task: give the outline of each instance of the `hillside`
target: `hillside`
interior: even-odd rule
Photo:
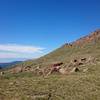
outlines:
[[[19,67],[28,69],[26,68],[29,67],[28,70],[30,70],[30,71],[37,67],[44,68],[49,67],[47,66],[52,66],[52,64],[59,63],[59,62],[63,62],[63,66],[65,66],[69,64],[70,64],[70,63],[72,60],[86,58],[87,60],[91,58],[95,58],[93,59],[98,60],[100,59],[100,30],[96,30],[98,31],[93,32],[86,36],[77,40],[76,41],[69,44],[67,43],[62,46],[54,51],[38,59],[34,60],[27,61],[22,63],[12,67]]]
[[[67,43],[62,46],[54,51],[40,58],[35,60],[31,60],[23,62],[23,63],[12,66],[12,68],[4,71],[4,72],[0,77],[0,100],[100,100],[100,30],[96,30],[98,31],[93,32],[86,36],[79,39],[74,42],[70,43],[71,44]]]

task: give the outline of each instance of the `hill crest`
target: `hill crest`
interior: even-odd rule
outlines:
[[[95,43],[96,41],[100,40],[100,29],[98,30],[97,30],[93,32],[88,35],[81,38],[72,43],[72,45],[80,45],[93,42]]]

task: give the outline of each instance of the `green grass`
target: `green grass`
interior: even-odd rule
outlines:
[[[100,66],[98,63],[97,65],[89,66],[88,67],[89,69],[87,73],[77,72],[79,73],[74,73],[70,75],[51,75],[46,78],[44,78],[41,76],[38,77],[33,75],[33,74],[28,72],[24,73],[20,73],[13,75],[11,74],[2,76],[0,80],[0,100],[100,100]],[[49,96],[50,94],[50,98]]]
[[[89,57],[91,56],[95,58],[100,59],[100,41],[96,42],[95,44],[91,43],[89,43],[81,47],[77,46],[67,47],[68,46],[63,46],[48,54],[38,59],[34,60],[27,61],[22,63],[23,64],[18,64],[18,66],[23,66],[21,67],[30,66],[32,67],[35,68],[38,66],[45,67],[54,62],[64,62],[64,64],[66,64],[70,63],[71,60],[76,58]]]
[[[81,47],[77,46],[67,47],[69,46],[63,46],[52,52],[38,59],[34,60],[27,61],[17,65],[15,66],[23,67],[30,66],[33,68],[37,68],[35,67],[39,66],[42,68],[47,68],[51,63],[59,61],[59,62],[63,62],[65,64],[62,66],[69,64],[71,60],[78,58],[89,57],[91,56],[92,57],[96,59],[95,63],[93,64],[88,64],[79,67],[82,71],[84,68],[88,68],[87,72],[85,72],[85,73],[81,71],[76,73],[74,73],[67,75],[53,74],[45,78],[42,76],[37,76],[35,75],[31,72],[24,72],[15,74],[7,73],[9,72],[6,73],[2,76],[0,76],[0,100],[100,100],[100,41],[98,41],[94,44],[95,43],[88,43]]]

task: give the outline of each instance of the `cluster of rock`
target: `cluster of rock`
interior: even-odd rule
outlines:
[[[84,56],[84,58],[80,58],[71,60],[69,64],[66,64],[62,62],[59,62],[51,64],[49,66],[42,68],[39,66],[38,66],[35,68],[34,68],[31,66],[22,67],[18,67],[18,66],[9,70],[9,72],[15,74],[16,73],[27,72],[31,72],[35,75],[40,75],[47,76],[54,73],[65,74],[65,75],[75,72],[79,72],[80,70],[80,66],[90,63],[89,64],[92,62],[92,63],[96,60],[92,57],[85,58]],[[84,72],[88,70],[88,69],[87,68],[82,71]],[[3,73],[5,72],[1,72],[1,75],[5,74]]]
[[[80,68],[79,67],[83,65],[85,65],[89,63],[90,64],[92,62],[94,62],[94,58],[90,57],[88,58],[84,58],[76,59],[72,60],[69,64],[65,65],[64,64],[63,62],[57,63],[52,65],[51,68],[51,70],[45,75],[49,75],[55,72],[57,72],[61,74],[65,74],[65,75],[75,72],[79,72],[80,70]],[[87,68],[83,70],[83,72],[87,71]],[[64,66],[64,67],[63,68],[63,66]]]

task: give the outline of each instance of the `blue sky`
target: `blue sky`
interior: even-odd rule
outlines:
[[[67,42],[71,42],[77,39],[82,36],[86,35],[91,32],[99,28],[100,28],[100,0],[1,0],[0,3],[0,62],[5,62],[17,60],[27,59],[36,58],[45,54],[57,48],[63,44]]]

